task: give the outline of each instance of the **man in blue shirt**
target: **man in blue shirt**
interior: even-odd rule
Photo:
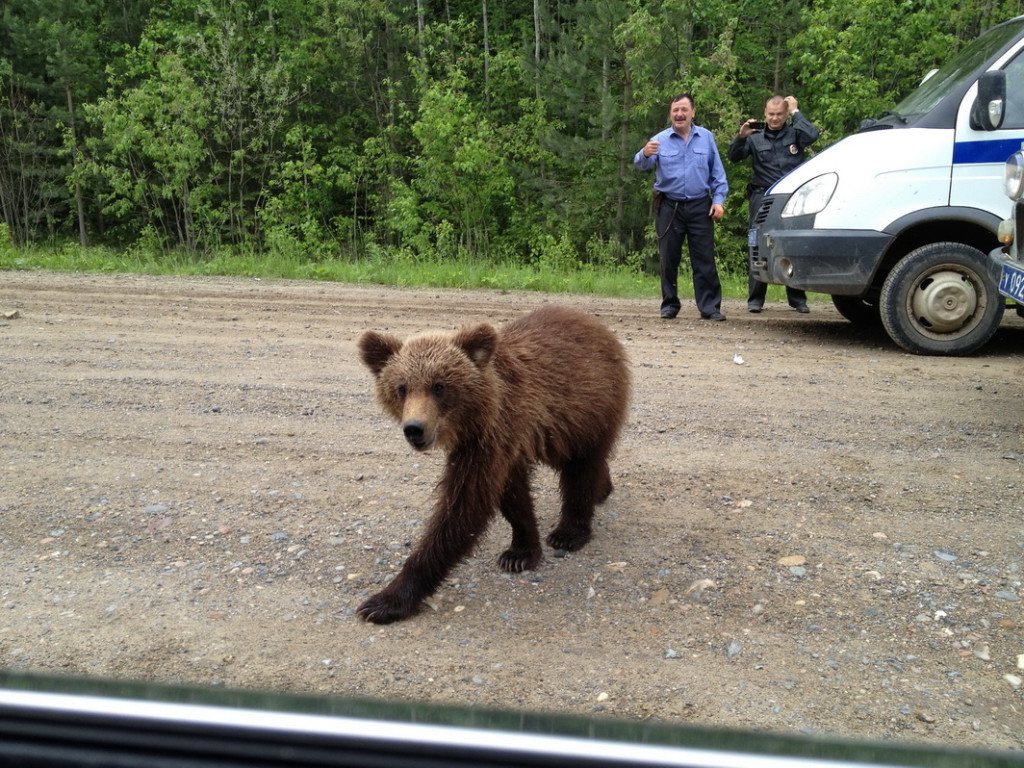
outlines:
[[[721,311],[722,289],[716,266],[713,222],[722,219],[728,187],[725,170],[712,133],[694,124],[695,110],[693,99],[689,94],[682,94],[672,99],[670,106],[670,127],[653,136],[634,157],[635,168],[645,171],[655,167],[656,231],[659,249],[662,294],[661,317],[667,319],[675,318],[681,306],[677,290],[677,279],[683,242],[687,238],[693,276],[695,301],[703,319],[725,321]]]

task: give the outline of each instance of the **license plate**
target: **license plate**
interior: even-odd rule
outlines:
[[[999,292],[1019,303],[1024,304],[1024,268],[1016,265],[1004,262],[1002,266],[1002,273],[999,286]]]
[[[753,248],[757,246],[757,229],[752,229],[748,231],[748,247]]]

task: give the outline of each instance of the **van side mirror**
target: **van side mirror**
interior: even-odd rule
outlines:
[[[1005,114],[1006,82],[1005,70],[994,70],[983,73],[978,81],[978,92],[971,111],[970,120],[970,127],[975,130],[993,131],[1001,126]]]

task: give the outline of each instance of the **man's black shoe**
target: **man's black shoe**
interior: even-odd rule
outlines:
[[[809,307],[805,304],[801,304],[794,307],[798,313],[804,314],[808,314],[810,312]]]
[[[720,312],[716,312],[709,314],[702,314],[701,317],[706,320],[722,321],[726,321],[726,316]]]
[[[672,312],[664,312],[664,310],[661,314],[661,318],[666,320],[675,319],[678,313]]]
[[[750,304],[748,307],[749,312],[754,313],[760,313],[763,309],[763,305]]]

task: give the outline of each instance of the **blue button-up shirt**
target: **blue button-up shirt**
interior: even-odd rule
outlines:
[[[660,142],[658,154],[645,158],[642,148],[634,157],[634,164],[637,169],[645,171],[655,166],[656,174],[654,189],[675,200],[687,200],[711,195],[712,203],[723,204],[729,191],[724,166],[712,133],[694,124],[690,131],[689,139],[685,140],[670,127],[653,136],[650,140]]]

